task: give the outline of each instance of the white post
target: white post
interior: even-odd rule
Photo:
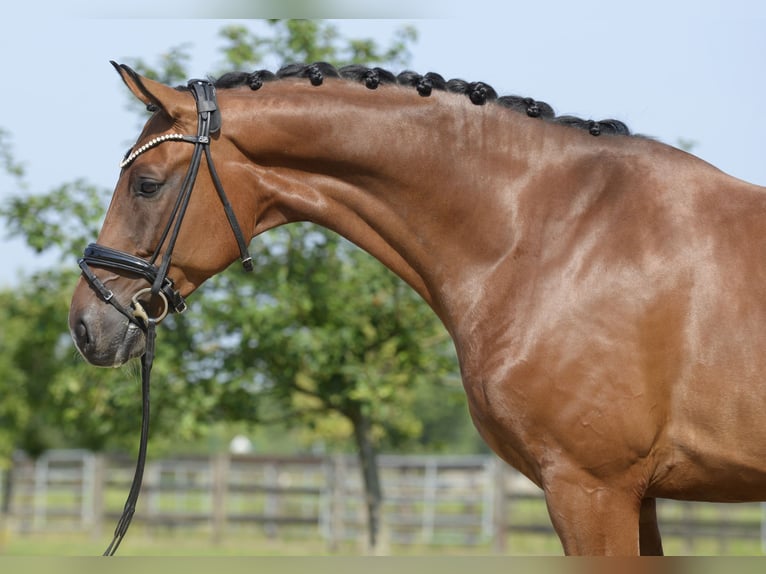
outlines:
[[[34,492],[33,496],[34,504],[33,530],[40,530],[44,528],[46,523],[47,489],[48,473],[48,461],[47,454],[43,454],[34,462]]]
[[[761,503],[762,516],[761,519],[761,550],[762,554],[766,554],[766,503]]]
[[[432,543],[435,532],[436,511],[438,480],[438,462],[435,457],[429,457],[425,463],[424,484],[423,524],[423,538],[422,542],[427,543]]]

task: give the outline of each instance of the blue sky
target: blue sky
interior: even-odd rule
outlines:
[[[739,0],[727,2],[663,2],[648,0],[633,8],[622,2],[473,2],[417,3],[418,9],[403,2],[386,3],[387,10],[364,11],[359,4],[340,0],[311,16],[347,16],[336,23],[344,35],[387,39],[398,26],[412,23],[419,31],[410,67],[420,72],[435,71],[445,76],[486,81],[502,94],[528,95],[548,102],[559,112],[597,118],[616,117],[635,130],[674,145],[681,138],[696,142],[695,154],[737,177],[766,186],[766,151],[761,134],[766,130],[766,4]],[[134,114],[126,109],[127,93],[108,61],[140,57],[152,62],[166,49],[188,43],[192,45],[191,75],[202,76],[220,70],[220,43],[217,34],[226,21],[200,18],[177,20],[174,15],[204,16],[281,15],[267,0],[261,13],[234,0],[216,3],[216,12],[209,13],[211,3],[193,2],[148,2],[140,0],[88,12],[85,2],[44,2],[32,0],[5,13],[0,45],[4,57],[0,68],[6,86],[0,92],[0,128],[10,133],[14,156],[24,164],[32,192],[40,192],[81,177],[96,185],[112,188],[118,174],[117,163],[140,129]],[[46,264],[76,265],[75,261],[52,261],[30,255],[19,242],[6,240],[6,230],[0,226],[0,286],[14,285],[20,277]],[[0,173],[0,202],[17,190]],[[351,19],[348,16],[396,16],[389,20]]]

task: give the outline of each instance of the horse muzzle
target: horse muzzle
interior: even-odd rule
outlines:
[[[70,308],[69,319],[70,333],[78,351],[90,364],[105,367],[117,367],[142,354],[144,346],[144,332],[138,325],[130,321],[110,305],[95,297],[87,297],[91,304],[79,305],[77,294],[83,290],[91,291],[86,282],[81,282],[76,291]]]

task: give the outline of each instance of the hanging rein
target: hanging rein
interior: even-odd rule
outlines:
[[[121,162],[120,167],[125,168],[146,151],[166,141],[176,141],[194,144],[192,159],[169,219],[151,258],[146,260],[127,253],[94,243],[88,245],[78,263],[83,275],[102,300],[110,304],[145,334],[145,351],[141,358],[142,370],[142,419],[139,449],[134,476],[125,506],[114,533],[114,537],[105,552],[105,557],[114,555],[127,531],[134,514],[140,490],[146,459],[150,412],[150,376],[154,357],[156,326],[169,313],[183,313],[187,305],[168,275],[171,258],[198,173],[203,152],[213,182],[238,245],[243,266],[246,271],[252,271],[253,263],[248,251],[247,243],[215,169],[210,152],[210,136],[221,129],[221,114],[217,104],[215,89],[212,83],[206,80],[190,80],[188,86],[196,101],[198,117],[197,135],[168,134],[155,138],[135,149]],[[152,285],[135,292],[128,307],[117,301],[114,295],[94,273],[90,266],[137,274]],[[159,299],[161,306],[155,316],[151,316],[141,300],[144,296],[153,301]],[[161,264],[156,265],[161,256]]]

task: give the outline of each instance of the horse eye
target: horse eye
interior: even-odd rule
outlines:
[[[144,195],[151,195],[156,193],[161,188],[162,184],[157,182],[151,181],[142,181],[139,187],[140,193]]]

